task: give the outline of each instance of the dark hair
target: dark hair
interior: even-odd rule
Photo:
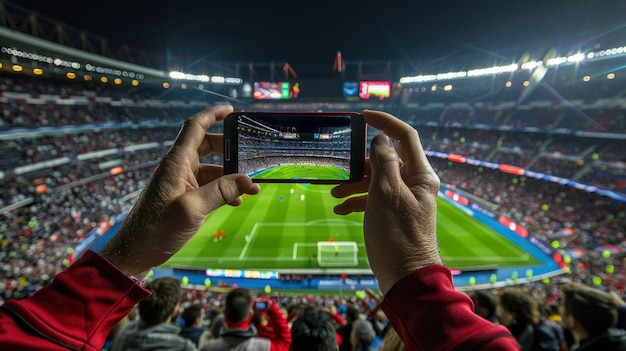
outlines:
[[[358,309],[355,306],[351,305],[347,305],[346,308],[346,319],[348,323],[352,323],[360,318],[360,313]]]
[[[139,315],[142,320],[149,325],[155,325],[166,321],[181,299],[181,291],[180,280],[172,277],[161,277],[153,280],[146,284],[145,288],[151,292],[150,296],[139,303]]]
[[[487,291],[481,290],[477,290],[473,292],[471,297],[475,304],[475,308],[477,307],[481,307],[486,309],[490,318],[496,315],[496,307],[497,305],[495,295]]]
[[[291,328],[292,338],[292,342],[290,350],[305,351],[323,351],[336,350],[337,346],[336,330],[327,312],[319,310],[307,310],[304,314],[297,318],[293,323]]]
[[[201,305],[199,304],[194,304],[187,306],[184,310],[181,317],[184,321],[185,326],[193,326],[197,319],[202,316],[203,310]]]
[[[252,297],[249,290],[244,288],[238,288],[232,290],[226,295],[225,302],[224,315],[226,320],[232,322],[239,322],[243,321],[249,317],[252,304]]]
[[[575,283],[569,283],[561,287],[562,295],[561,305],[563,308],[563,315],[570,315],[574,317],[590,335],[595,336],[603,333],[608,329],[613,327],[617,324],[618,318],[617,306],[614,299],[610,294],[594,288]]]
[[[537,308],[536,300],[525,291],[517,288],[513,288],[504,291],[499,295],[499,299],[501,307],[515,315],[516,323],[523,326],[530,325],[534,325],[538,313]]]

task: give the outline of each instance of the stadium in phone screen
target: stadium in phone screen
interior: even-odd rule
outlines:
[[[253,180],[262,181],[286,180],[293,181],[346,181],[351,179],[352,124],[350,115],[325,116],[321,117],[296,115],[268,115],[240,114],[237,118],[238,172],[248,174]]]

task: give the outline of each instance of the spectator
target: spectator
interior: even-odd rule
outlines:
[[[516,288],[512,288],[502,292],[499,296],[498,311],[499,320],[502,325],[506,326],[517,340],[522,351],[531,351],[534,339],[534,318],[536,318],[537,308],[535,301],[528,293],[521,289]]]
[[[376,334],[371,324],[367,321],[363,319],[358,320],[354,321],[350,335],[350,342],[352,346],[352,351],[374,351],[372,346],[375,340]]]
[[[575,283],[570,283],[562,286],[562,297],[560,305],[563,326],[572,331],[578,343],[577,351],[598,350],[607,351],[626,350],[626,331],[616,327],[618,320],[618,312],[614,297],[609,293],[590,287]]]
[[[568,344],[566,341],[565,332],[562,326],[549,318],[549,307],[539,300],[538,304],[540,312],[538,322],[535,324],[534,329],[535,336],[533,346],[533,351],[566,351],[569,349]]]
[[[347,305],[345,315],[345,324],[341,325],[337,328],[337,332],[340,336],[342,340],[339,349],[341,351],[352,351],[352,345],[350,339],[353,323],[360,318],[360,313],[358,309],[353,305]]]
[[[199,339],[198,346],[200,347],[204,345],[205,343],[218,337],[221,331],[223,324],[223,312],[221,308],[213,307],[209,313],[209,322],[201,335]]]
[[[225,350],[226,351],[234,349],[241,350],[270,350],[275,351],[288,350],[291,342],[291,337],[287,322],[276,303],[268,299],[254,302],[249,291],[244,288],[238,288],[230,291],[226,296],[224,314],[224,327],[220,335],[214,340],[208,341],[201,347],[201,351]],[[259,332],[251,322],[254,315],[255,310],[261,303],[265,304],[259,311],[266,313],[269,319],[268,326],[257,325]]]
[[[201,305],[196,303],[190,305],[185,308],[182,314],[182,318],[184,322],[180,332],[180,335],[194,342],[196,346],[198,346],[200,335],[207,329],[203,327],[203,309]]]
[[[181,329],[171,321],[177,316],[181,299],[181,288],[179,279],[171,277],[162,277],[149,282],[145,288],[152,293],[149,297],[139,303],[139,320],[128,322],[118,333],[113,340],[110,350],[115,351],[150,350],[197,350],[194,343],[179,335]]]
[[[337,337],[336,329],[327,312],[317,309],[305,309],[301,315],[294,320],[291,330],[292,336],[292,343],[290,349],[292,351],[329,351],[338,350]]]
[[[497,307],[497,303],[496,298],[493,293],[485,290],[475,290],[471,295],[472,300],[474,304],[474,309],[476,314],[489,321],[495,324],[499,324],[499,323],[496,311]]]

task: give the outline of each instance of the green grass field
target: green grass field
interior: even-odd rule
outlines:
[[[283,165],[271,168],[258,173],[250,177],[253,179],[283,179],[306,180],[320,179],[327,180],[342,180],[349,179],[349,173],[345,170],[333,166],[327,165],[299,164],[290,164],[288,165]]]
[[[341,271],[348,269],[368,269],[362,235],[363,213],[340,216],[334,214],[331,208],[340,201],[329,194],[331,185],[288,184],[261,184],[261,194],[254,196],[244,196],[242,205],[238,207],[225,206],[209,215],[202,229],[181,251],[170,259],[164,266],[234,269],[275,270],[321,269]],[[438,199],[438,234],[442,256],[446,265],[452,268],[462,268],[492,266],[516,266],[539,263],[536,259],[488,227],[444,200]],[[218,240],[214,242],[214,232],[218,232]],[[224,237],[219,239],[220,230],[224,230]],[[323,242],[322,247],[318,249],[318,242]],[[329,244],[329,237],[333,238],[333,244]]]

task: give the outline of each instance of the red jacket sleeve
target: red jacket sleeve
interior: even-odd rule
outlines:
[[[286,319],[280,310],[276,302],[272,302],[270,307],[267,311],[269,318],[268,326],[256,326],[260,337],[271,339],[270,350],[273,351],[288,351],[291,343],[291,332]]]
[[[88,251],[65,271],[55,276],[52,282],[35,293],[31,297],[19,300],[9,300],[0,308],[0,343],[3,351],[16,350],[66,350],[70,349],[90,351],[101,350],[109,333],[119,320],[129,313],[135,304],[147,297],[150,293],[128,277],[105,259],[92,251]]]
[[[473,303],[470,297],[465,294],[454,289],[450,270],[442,265],[433,265],[418,269],[395,284],[385,297],[381,306],[387,317],[409,350],[436,351],[452,350],[459,351],[471,350],[490,351],[508,351],[519,350],[516,340],[505,327],[493,324],[474,313]]]
[[[336,323],[341,326],[345,324],[345,320],[343,319],[339,313],[335,313],[334,315],[331,315],[331,317],[335,322]]]

